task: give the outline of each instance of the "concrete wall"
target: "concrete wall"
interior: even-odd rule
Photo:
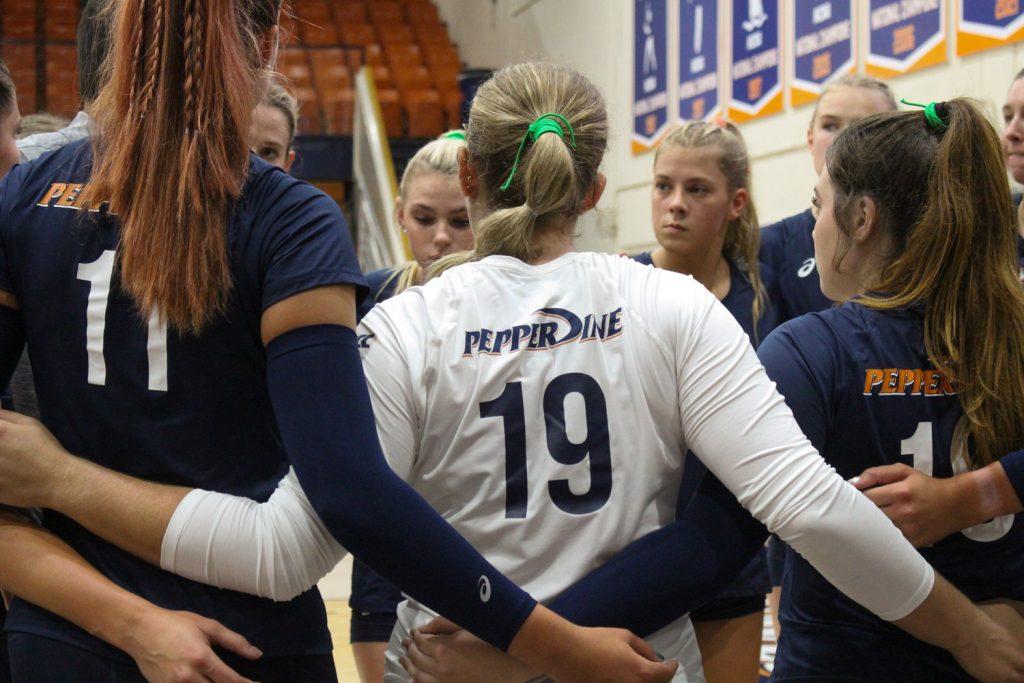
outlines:
[[[649,197],[653,152],[634,157],[630,150],[632,73],[632,0],[483,0],[438,0],[438,6],[463,59],[472,67],[499,67],[527,59],[544,59],[568,64],[586,74],[607,97],[612,134],[604,168],[610,183],[598,211],[583,222],[579,248],[602,250],[636,250],[653,244]],[[762,221],[772,221],[806,208],[815,179],[805,143],[805,133],[812,107],[806,106],[741,126],[753,158],[754,195]],[[950,39],[948,63],[891,80],[896,96],[925,102],[963,95],[981,99],[991,111],[994,123],[1012,75],[1024,65],[1024,43],[957,59],[954,41]],[[670,2],[669,26],[675,25],[674,3]],[[783,2],[787,12],[791,11],[791,2]]]

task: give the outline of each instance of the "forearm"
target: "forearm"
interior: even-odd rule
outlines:
[[[175,510],[190,489],[153,483],[133,478],[99,466],[81,458],[70,457],[65,460],[45,507],[55,510],[71,518],[97,535],[146,561],[159,566],[161,558],[161,548],[166,530]]]
[[[75,624],[95,636],[118,648],[127,650],[141,614],[151,606],[148,602],[116,586],[92,567],[70,547],[38,526],[0,513],[0,583],[6,590]]]
[[[905,617],[892,622],[897,626],[918,639],[949,651],[957,651],[972,633],[978,630],[977,623],[984,618],[982,612],[969,600],[945,579],[936,573],[933,588],[925,600]]]

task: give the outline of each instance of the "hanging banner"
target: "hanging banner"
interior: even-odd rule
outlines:
[[[742,122],[782,111],[781,61],[779,40],[781,0],[741,0],[733,4],[732,21],[732,35],[731,98],[729,108],[729,118],[737,122]]]
[[[1020,0],[958,0],[957,5],[957,55],[963,56],[1024,40],[1024,9]]]
[[[946,0],[870,0],[867,18],[869,37],[866,71],[871,76],[886,78],[912,72],[946,61]]]
[[[718,0],[681,0],[679,16],[679,72],[678,111],[680,120],[706,120],[718,114],[720,109],[720,81],[718,69],[718,39],[717,34]]]
[[[668,126],[668,103],[667,0],[634,0],[634,40],[633,153],[638,154],[655,147]]]
[[[793,108],[816,101],[829,82],[843,75],[854,71],[856,67],[851,0],[795,0],[793,34],[793,81],[790,87],[790,100]]]

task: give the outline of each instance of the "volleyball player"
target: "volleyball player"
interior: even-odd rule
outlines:
[[[16,136],[19,130],[21,118],[18,106],[16,90],[10,73],[5,63],[0,59],[0,177],[4,176],[20,159],[16,142]]]
[[[759,227],[751,189],[750,164],[746,147],[738,128],[721,120],[713,123],[691,121],[672,131],[659,146],[655,156],[652,195],[652,215],[659,248],[632,257],[639,262],[692,276],[718,298],[743,329],[755,347],[776,327],[777,304],[771,306],[767,290],[775,291],[774,274],[758,263]],[[737,579],[720,594],[690,613],[708,680],[726,683],[753,681],[758,675],[766,594],[771,590],[765,552],[762,548]],[[707,470],[697,457],[688,452],[677,506],[681,511],[690,500]]]
[[[684,576],[736,572],[763,542],[764,535],[729,495],[718,495],[714,479],[706,479],[693,502],[673,524],[683,454],[690,446],[755,515],[817,565],[843,591],[917,636],[950,650],[982,680],[1024,677],[1024,654],[1008,635],[932,571],[875,507],[827,468],[804,437],[765,375],[739,325],[705,288],[690,278],[605,255],[572,253],[574,218],[597,202],[604,183],[597,170],[605,148],[607,123],[600,95],[581,75],[554,66],[531,63],[502,70],[475,98],[459,173],[478,247],[460,268],[450,267],[466,256],[439,261],[446,274],[379,305],[363,320],[361,344],[388,461],[487,554],[540,596],[581,622],[617,611],[621,623],[645,634],[664,627],[662,653],[684,655],[683,675],[700,671],[680,607],[692,603],[694,586]],[[291,574],[317,562],[292,553],[274,527],[295,529],[303,510],[302,489],[286,481],[267,505],[202,491],[187,492],[120,478],[75,458],[59,460],[62,478],[89,482],[90,500],[46,490],[47,466],[29,468],[28,480],[3,492],[21,503],[44,501],[153,561],[175,562],[213,582],[266,579],[291,584]],[[432,614],[418,601],[402,607],[396,639]],[[493,582],[484,576],[476,587],[482,600],[493,601]],[[287,558],[253,570],[263,552]],[[585,593],[567,585],[588,573]],[[421,569],[422,557],[412,552],[404,561]],[[109,496],[121,501],[116,511],[101,502]],[[492,667],[484,677],[494,681],[502,673]],[[150,513],[162,505],[172,519]],[[403,531],[414,538],[422,532],[412,525]],[[639,538],[627,553],[610,556]]]
[[[872,116],[849,127],[834,141],[815,189],[815,248],[823,292],[842,306],[788,322],[768,338],[758,352],[805,433],[839,474],[852,478],[868,466],[901,462],[932,476],[945,477],[992,463],[1002,454],[1024,444],[1024,358],[1019,341],[1024,337],[1024,295],[1016,276],[1015,222],[996,133],[973,102],[955,99],[924,110]],[[792,549],[788,554],[781,617],[783,625],[773,676],[778,681],[836,677],[853,680],[972,680],[946,652],[910,638],[840,595]],[[1024,519],[1019,515],[998,518],[921,549],[923,556],[973,600],[1024,599]],[[1015,633],[1024,635],[1024,619],[1016,618]]]
[[[263,98],[254,110],[250,130],[251,150],[266,162],[288,172],[295,160],[294,142],[298,119],[298,105],[294,96],[281,83],[272,83]]]
[[[108,82],[99,95],[94,145],[78,143],[16,168],[0,184],[0,348],[0,368],[5,379],[28,339],[42,415],[57,436],[86,457],[136,475],[266,498],[292,462],[318,515],[332,532],[388,577],[489,640],[572,680],[646,680],[672,670],[638,656],[627,633],[576,628],[542,607],[492,568],[388,468],[381,456],[355,344],[355,302],[363,283],[338,208],[328,197],[249,156],[247,134],[253,110],[266,86],[264,68],[276,50],[277,0],[228,0],[213,3],[124,0],[117,5]],[[15,679],[43,675],[48,680],[108,680],[113,671],[129,680],[140,675],[125,655],[100,640],[130,649],[136,601],[105,599],[126,589],[165,606],[214,616],[264,648],[260,662],[236,661],[234,668],[262,679],[335,680],[323,605],[314,590],[280,605],[183,581],[130,557],[60,516],[47,512],[44,531],[5,516],[0,526],[0,581],[17,595],[7,621]]]

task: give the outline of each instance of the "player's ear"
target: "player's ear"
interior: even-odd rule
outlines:
[[[599,201],[606,187],[607,179],[603,173],[599,172],[594,183],[587,192],[580,208],[580,214],[585,213],[595,207]]]
[[[460,185],[464,196],[468,198],[475,198],[479,187],[479,178],[475,166],[470,158],[466,147],[462,147],[458,151],[459,173]]]
[[[878,206],[874,199],[867,195],[861,195],[854,206],[853,216],[852,235],[854,241],[862,244],[876,236],[879,226]]]
[[[729,208],[728,217],[730,221],[736,220],[741,216],[749,201],[749,192],[744,188],[739,188],[734,193]]]

